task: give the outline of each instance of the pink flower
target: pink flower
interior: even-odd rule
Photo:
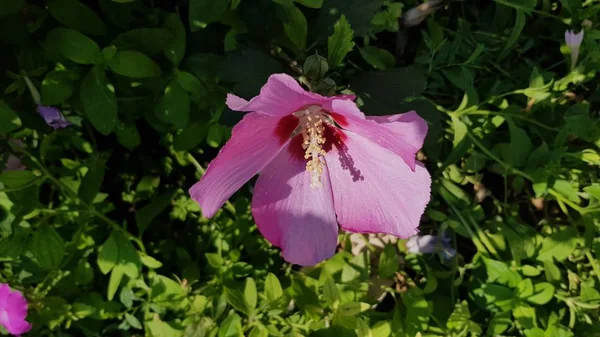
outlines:
[[[581,45],[583,40],[584,34],[583,30],[576,34],[571,30],[565,30],[565,41],[571,53],[571,69],[575,68],[579,55]]]
[[[346,232],[383,233],[405,238],[416,234],[421,216],[430,198],[430,175],[421,163],[416,161],[415,154],[421,148],[428,128],[426,122],[413,111],[391,116],[366,117],[353,102],[354,96],[346,95],[327,97],[305,91],[290,75],[276,74],[270,77],[258,96],[249,101],[230,94],[227,98],[227,105],[235,111],[250,111],[234,128],[230,139],[210,165],[202,179],[190,189],[190,194],[200,205],[205,216],[211,218],[230,196],[260,171],[253,195],[252,212],[258,228],[268,241],[282,249],[284,258],[289,262],[302,265],[313,265],[335,254],[339,224]]]
[[[26,300],[20,292],[16,291],[11,291],[10,287],[6,284],[0,283],[0,323],[11,335],[20,335],[27,332],[31,329],[31,324],[26,321],[25,319],[27,315],[28,305]]]

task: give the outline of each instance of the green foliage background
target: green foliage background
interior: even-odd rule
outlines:
[[[537,337],[600,336],[600,221],[598,90],[600,2],[592,0],[539,0],[447,1],[418,26],[407,28],[401,17],[420,2],[414,0],[149,0],[12,0],[0,2],[0,86],[4,91],[0,104],[0,165],[12,154],[20,158],[27,169],[0,174],[0,280],[23,292],[30,302],[31,336],[150,336],[154,337],[251,336],[518,336]],[[415,110],[428,121],[430,129],[421,157],[434,178],[432,200],[421,225],[421,233],[447,234],[458,253],[453,259],[407,253],[403,241],[381,247],[370,243],[354,256],[349,234],[340,233],[340,253],[316,267],[299,269],[283,262],[277,251],[260,236],[249,212],[249,188],[241,189],[212,220],[205,219],[186,191],[201,175],[242,115],[225,108],[225,95],[230,91],[247,98],[255,95],[271,73],[291,73],[315,91],[326,94],[355,92],[364,113],[382,115]],[[27,75],[40,90],[42,104],[60,107],[73,126],[55,132],[40,118],[23,78]],[[572,70],[563,32],[586,28],[578,65]]]

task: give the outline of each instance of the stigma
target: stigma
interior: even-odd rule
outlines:
[[[323,113],[320,107],[316,106],[311,106],[305,109],[295,112],[294,115],[299,118],[299,132],[301,132],[303,138],[302,147],[304,150],[304,158],[308,160],[306,166],[306,170],[311,174],[311,187],[317,188],[322,186],[322,176],[324,169],[324,161],[322,157],[325,153],[323,146],[326,140],[324,135],[325,129],[325,123],[329,123],[328,116]]]

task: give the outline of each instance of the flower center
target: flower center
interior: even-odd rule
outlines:
[[[311,187],[322,187],[321,177],[324,169],[324,162],[322,157],[325,153],[323,146],[327,140],[324,134],[326,124],[332,124],[330,117],[324,114],[319,106],[310,106],[293,114],[299,119],[299,126],[296,132],[301,132],[303,140],[302,147],[305,151],[304,158],[309,160],[306,165],[306,169],[311,175]]]

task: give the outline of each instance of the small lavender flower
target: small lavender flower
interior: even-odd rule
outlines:
[[[450,246],[450,238],[446,237],[442,237],[440,241],[439,236],[429,235],[423,235],[421,236],[417,235],[409,238],[406,244],[407,251],[410,253],[419,254],[431,254],[438,253],[445,259],[450,259],[456,254],[456,250]]]
[[[50,126],[55,129],[64,128],[70,125],[70,124],[65,118],[62,114],[58,108],[45,106],[41,104],[40,95],[38,91],[33,84],[29,78],[26,75],[24,78],[27,85],[29,89],[33,99],[37,106],[36,107],[37,112],[43,117],[46,123]]]
[[[580,50],[580,47],[583,40],[584,34],[583,30],[576,34],[571,30],[566,30],[565,33],[565,41],[571,53],[571,69],[574,69],[578,59]]]
[[[12,291],[7,284],[0,283],[0,323],[8,332],[10,334],[17,336],[27,332],[31,329],[31,324],[26,321],[25,319],[27,315],[28,307],[28,303],[22,294],[18,291]]]
[[[9,155],[9,156],[6,163],[6,167],[3,171],[14,171],[23,170],[26,168],[25,167],[21,162],[19,158],[13,155]]]

